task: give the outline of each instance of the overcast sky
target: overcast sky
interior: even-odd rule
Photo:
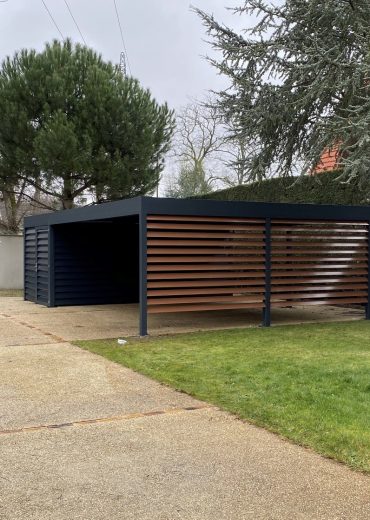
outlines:
[[[196,14],[190,11],[190,4],[188,0],[116,0],[122,26],[129,62],[133,76],[137,77],[142,85],[149,88],[159,102],[167,101],[172,109],[185,104],[189,97],[201,98],[210,88],[216,90],[225,86],[225,79],[219,76],[203,56],[213,52],[206,42],[205,30]],[[13,55],[15,51],[25,47],[30,48],[42,49],[44,43],[60,36],[41,0],[10,0],[0,4],[0,56],[1,60],[7,55]],[[113,0],[66,0],[80,28],[86,43],[101,53],[107,59],[118,62],[122,46]],[[226,6],[232,7],[241,3],[237,0],[193,0],[192,4],[209,13],[213,13],[218,20],[235,28],[239,28],[244,21],[226,9]],[[44,0],[64,37],[70,37],[75,41],[82,40],[68,10],[64,0]]]

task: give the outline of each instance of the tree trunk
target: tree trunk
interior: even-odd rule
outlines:
[[[72,209],[74,206],[74,198],[72,181],[68,175],[66,175],[64,179],[64,183],[62,197],[62,203],[63,209]]]
[[[5,191],[2,193],[2,197],[4,204],[5,217],[4,220],[4,225],[7,231],[16,234],[20,232],[20,228],[18,214],[18,207],[15,194],[9,191]]]

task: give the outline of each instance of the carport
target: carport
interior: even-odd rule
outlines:
[[[140,335],[147,335],[147,314],[194,312],[240,309],[260,309],[264,327],[270,325],[273,308],[315,305],[360,305],[364,307],[366,319],[370,318],[369,295],[369,232],[370,210],[366,207],[237,202],[206,200],[186,200],[139,197],[120,201],[25,218],[25,299],[45,306],[86,305],[140,302]]]

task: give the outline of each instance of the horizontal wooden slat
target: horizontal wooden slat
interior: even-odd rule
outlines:
[[[208,269],[203,272],[169,272],[164,270],[164,272],[148,272],[148,280],[158,280],[191,279],[204,279],[211,278],[215,280],[218,278],[234,278],[232,279],[249,278],[253,279],[260,278],[265,278],[265,275],[263,271],[258,272],[248,271],[242,272],[238,271],[232,272],[229,269],[225,272],[220,271],[208,272],[210,270]]]
[[[346,273],[349,275],[363,275],[367,274],[367,269],[356,269],[351,266],[349,266],[346,270],[342,270],[338,271],[338,270],[331,271],[327,269],[322,271],[318,270],[313,273],[312,278],[319,276],[338,275],[343,275]],[[274,281],[274,278],[286,277],[295,276],[293,277],[303,276],[307,277],[308,274],[307,271],[301,271],[297,269],[292,271],[282,270],[277,270],[272,273],[272,277]]]
[[[147,268],[148,272],[171,271],[209,271],[213,270],[218,271],[222,270],[231,271],[242,271],[247,269],[250,270],[264,270],[264,263],[256,264],[249,264],[245,263],[241,264],[234,264],[230,263],[224,264],[218,262],[213,265],[209,263],[205,264],[192,264],[194,263],[186,264],[160,264],[152,263],[154,264],[149,264]]]
[[[168,280],[152,281],[148,281],[148,289],[155,289],[153,288],[161,289],[169,287],[184,288],[211,287],[211,288],[227,286],[228,287],[252,287],[256,286],[260,287],[264,287],[264,277],[255,279],[242,279],[238,278],[234,279],[219,279],[212,277],[214,279],[208,280],[176,280],[172,281]]]
[[[362,255],[344,256],[332,256],[320,255],[312,254],[308,256],[306,255],[293,255],[275,256],[274,255],[273,262],[301,262],[309,259],[313,261],[336,262],[367,262],[367,256]]]
[[[333,299],[328,298],[324,300],[308,301],[294,301],[294,304],[292,301],[276,302],[272,302],[271,305],[272,308],[281,307],[301,306],[312,305],[329,305],[360,304],[367,303],[367,297],[355,297],[353,298],[342,298],[344,299],[336,298],[331,298]]]
[[[329,243],[334,240],[339,241],[347,242],[351,241],[362,242],[367,240],[367,234],[357,236],[353,235],[343,236],[331,233],[330,235],[321,235],[320,233],[310,234],[302,234],[304,233],[296,235],[286,234],[277,235],[279,234],[272,234],[272,241],[281,241],[294,242],[298,240],[306,240],[309,242],[319,240],[325,243],[327,242]]]
[[[162,298],[164,299],[156,298],[152,298],[148,299],[148,305],[159,305],[182,304],[212,303],[225,302],[235,303],[238,302],[246,303],[257,302],[261,302],[263,299],[263,297],[259,295],[245,296],[216,296],[210,295],[205,297],[194,295],[190,297],[180,297]]]
[[[179,305],[157,306],[148,307],[148,314],[163,313],[191,312],[197,311],[222,310],[245,309],[262,309],[264,304],[261,302],[259,303],[255,303],[221,304],[215,304],[183,305]]]
[[[358,247],[355,249],[335,249],[331,248],[323,249],[325,248],[315,249],[300,249],[296,248],[292,249],[287,248],[274,250],[274,259],[278,255],[296,256],[309,254],[310,255],[320,256],[325,255],[341,255],[346,254],[351,255],[363,255],[368,256],[367,251],[367,247]]]
[[[333,226],[344,227],[351,226],[368,227],[368,223],[362,221],[356,222],[358,221],[340,221],[334,220],[336,221],[326,220],[297,220],[293,219],[289,220],[285,219],[273,219],[273,225],[281,224],[292,225],[292,226],[297,225],[314,225],[319,227],[324,226]]]
[[[210,221],[215,222],[237,222],[256,223],[263,224],[265,220],[261,219],[256,219],[245,217],[221,217],[205,216],[183,215],[148,215],[146,219],[150,222],[155,221],[171,221],[169,222],[178,221],[187,221],[206,222]]]
[[[261,230],[253,228],[252,232],[250,233],[245,232],[245,227],[243,232],[198,232],[191,232],[183,231],[179,232],[175,231],[160,231],[152,230],[147,232],[147,239],[160,238],[176,238],[183,239],[187,238],[194,239],[206,239],[223,238],[231,240],[247,239],[254,238],[261,238],[261,241],[264,236],[264,230],[262,227]]]
[[[297,247],[304,247],[317,248],[324,246],[329,249],[333,247],[342,247],[340,248],[363,246],[363,242],[357,241],[359,242],[346,242],[316,241],[309,241],[305,242],[301,241],[294,242],[292,241],[290,242],[285,240],[283,241],[272,241],[271,245],[273,249],[278,248],[284,248],[289,249],[287,248],[293,249]]]
[[[291,284],[320,284],[324,283],[329,284],[336,283],[357,284],[355,283],[367,284],[367,277],[365,276],[352,277],[350,276],[331,277],[326,278],[318,277],[303,277],[299,276],[301,277],[286,279],[282,278],[278,279],[274,279],[270,282],[272,286],[278,285]]]
[[[335,231],[335,234],[341,233],[342,234],[350,233],[351,234],[367,234],[367,228],[358,229],[354,229],[353,227],[349,228],[325,227],[319,226],[315,228],[313,227],[300,227],[292,226],[290,227],[275,225],[272,222],[272,232],[275,236],[278,233],[284,233],[303,232],[308,233],[312,231],[316,231],[320,233],[327,233],[333,234]]]
[[[264,286],[257,287],[249,286],[243,287],[230,287],[198,288],[194,287],[186,289],[185,288],[169,289],[158,290],[154,289],[152,290],[148,289],[148,297],[176,296],[189,295],[214,294],[247,294],[254,293],[258,294],[266,292]]]
[[[225,255],[246,254],[250,251],[244,247],[243,248],[233,249],[230,245],[226,245],[222,248],[207,248],[203,247],[193,248],[164,248],[148,247],[148,255],[178,255],[182,254],[203,255],[218,255],[222,254]],[[260,254],[263,255],[263,242],[254,242],[250,241],[249,247],[260,248]],[[216,260],[220,256],[215,256]]]
[[[264,293],[265,289],[264,286],[245,286],[243,287],[231,286],[225,287],[214,287],[210,288],[198,287],[193,287],[189,288],[179,287],[175,289],[148,289],[148,297],[177,296],[209,294],[239,294]],[[277,287],[272,293],[272,295],[281,298],[286,296],[286,294],[295,296],[297,291],[302,291],[305,293],[315,293],[312,295],[306,297],[317,297],[318,293],[326,292],[345,291],[347,292],[362,291],[366,296],[367,284],[349,284],[345,285],[341,284],[312,286],[286,285]],[[164,287],[162,283],[160,287]]]
[[[231,249],[236,248],[251,247],[257,241],[253,240],[211,240],[199,239],[193,236],[192,239],[187,239],[183,240],[177,239],[149,239],[147,242],[148,247],[169,246],[172,248],[185,246],[189,247],[193,247],[218,246],[224,248],[229,248]],[[264,246],[264,241],[262,240],[262,236],[254,235],[257,238],[261,239],[257,242],[263,246]]]
[[[244,225],[232,224],[212,224],[186,223],[157,223],[153,222],[147,224],[148,229],[164,229],[189,230],[189,229],[197,231],[198,230],[202,231],[212,230],[219,231],[217,230],[238,231],[245,231],[246,229],[255,230],[255,227],[248,224]]]
[[[180,263],[188,264],[203,263],[212,264],[216,263],[221,264],[227,263],[228,264],[234,264],[236,263],[247,266],[247,264],[257,263],[264,264],[262,255],[238,256],[225,255],[223,256],[172,256],[174,257],[166,256],[148,256],[148,265],[160,264],[164,264],[168,265]]]
[[[292,292],[276,294],[271,295],[271,301],[290,300],[288,301],[303,299],[322,299],[328,297],[358,297],[367,296],[367,291],[363,290],[346,290],[344,291],[324,291],[316,292],[312,294],[306,293],[296,293]]]
[[[337,264],[317,263],[300,263],[302,264],[297,264],[296,268],[303,269],[322,269],[326,270],[331,269],[350,269],[353,267],[359,268],[363,267],[367,267],[367,263],[360,263],[348,264],[344,263],[342,264]],[[272,266],[272,270],[277,269],[282,270],[282,264],[277,263],[275,266],[273,262]],[[292,264],[288,267],[285,267],[285,269],[296,269]]]

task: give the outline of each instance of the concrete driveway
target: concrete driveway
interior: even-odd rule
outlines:
[[[49,308],[25,301],[21,298],[0,298],[0,317],[9,319],[13,324],[22,326],[14,335],[10,324],[7,338],[0,336],[0,344],[10,338],[12,342],[20,345],[33,340],[28,339],[31,330],[33,338],[37,338],[38,331],[47,332],[56,340],[63,340],[112,338],[138,335],[138,304],[81,306]],[[149,315],[148,326],[150,335],[156,335],[204,330],[213,330],[237,327],[248,327],[261,325],[261,311],[250,309],[245,310],[214,311],[194,313],[190,312]],[[282,309],[274,309],[272,313],[272,325],[281,325],[299,323],[339,321],[364,319],[364,311],[360,308],[341,308],[333,306],[306,306],[301,307]]]
[[[327,519],[370,519],[370,478],[285,441],[267,431],[246,424],[229,415],[122,367],[69,344],[60,329],[53,326],[52,309],[50,322],[37,321],[21,310],[19,300],[0,299],[0,519],[51,520],[148,519],[152,520]],[[79,315],[79,323],[87,329],[95,320],[86,308]],[[70,337],[71,331],[66,325],[66,336]]]

